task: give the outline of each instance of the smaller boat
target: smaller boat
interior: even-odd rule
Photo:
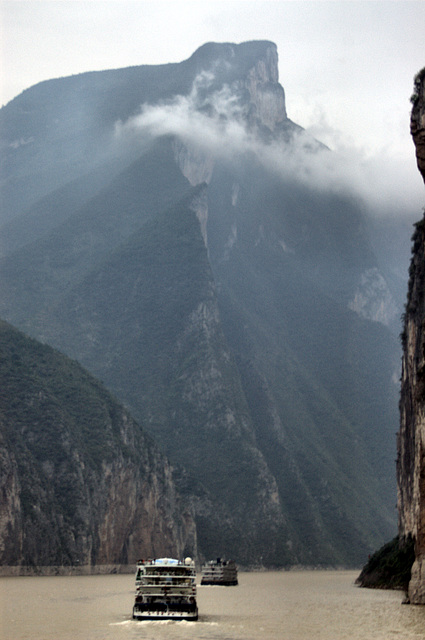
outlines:
[[[135,581],[136,585],[136,592],[133,610],[133,619],[140,620],[150,620],[167,619],[197,621],[198,617],[198,612],[196,596],[196,574],[194,561],[190,558],[186,558],[182,561],[171,558],[160,558],[151,560],[142,560],[138,562]]]
[[[211,561],[202,566],[201,585],[238,586],[238,572],[236,563],[232,560],[227,561],[219,558],[215,561]]]

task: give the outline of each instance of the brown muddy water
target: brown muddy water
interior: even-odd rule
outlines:
[[[0,640],[261,640],[425,640],[425,606],[402,605],[403,596],[401,592],[360,589],[353,584],[359,572],[347,571],[291,571],[287,572],[271,572],[239,573],[239,585],[235,587],[198,586],[199,622],[157,621],[136,622],[131,617],[134,595],[134,575],[116,575],[57,577],[0,577]]]

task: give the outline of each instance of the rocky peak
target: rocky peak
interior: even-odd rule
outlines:
[[[284,89],[279,83],[277,46],[273,43],[268,41],[253,41],[240,44],[221,43],[208,43],[199,48],[186,63],[192,66],[193,80],[192,92],[197,109],[206,114],[223,122],[230,118],[238,119],[250,130],[275,132],[281,124],[287,120]],[[203,145],[199,145],[187,140],[177,140],[174,145],[175,160],[183,174],[193,186],[206,182],[210,183],[215,163],[214,154]]]
[[[197,73],[210,72],[213,79],[210,86],[212,92],[219,90],[227,85],[246,107],[250,124],[256,124],[265,126],[272,130],[287,118],[285,104],[285,97],[283,88],[279,83],[278,60],[277,46],[272,42],[266,41],[252,41],[239,44],[228,44],[208,43],[199,48],[190,59],[195,62]]]

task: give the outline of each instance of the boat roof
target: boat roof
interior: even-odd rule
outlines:
[[[175,565],[183,565],[187,566],[193,564],[193,559],[188,557],[183,560],[179,560],[174,558],[162,557],[164,558],[149,559],[139,560],[138,564],[159,565],[168,565],[166,566]]]

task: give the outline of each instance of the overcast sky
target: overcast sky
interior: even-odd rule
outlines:
[[[364,1],[278,0],[171,1],[153,0],[0,0],[0,59],[1,65],[0,104],[5,104],[25,89],[42,80],[88,71],[144,64],[161,64],[185,60],[201,45],[209,41],[238,43],[246,40],[269,39],[278,45],[280,81],[285,90],[288,116],[335,150],[353,149],[365,162],[381,162],[407,174],[403,182],[417,200],[424,199],[423,183],[416,168],[413,145],[409,130],[410,98],[413,88],[413,77],[425,64],[425,1],[395,0]]]

